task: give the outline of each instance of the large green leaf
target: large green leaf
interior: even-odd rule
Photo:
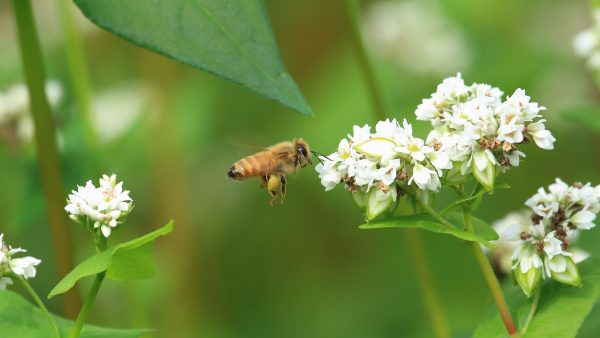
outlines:
[[[147,278],[153,276],[155,272],[155,268],[152,259],[152,246],[155,239],[170,233],[173,229],[173,221],[154,231],[143,236],[127,242],[119,244],[93,256],[84,261],[76,267],[60,281],[50,293],[49,298],[67,291],[73,287],[77,281],[85,277],[91,276],[107,270],[107,277],[111,279],[121,281]]]
[[[43,338],[52,337],[52,333],[50,325],[41,310],[18,294],[8,290],[0,291],[0,337],[7,337],[32,338]],[[147,329],[128,329],[128,330],[104,328],[90,325],[85,325],[82,332],[81,337],[106,338],[133,338],[152,331]],[[67,337],[69,331],[73,325],[72,321],[61,318],[53,315],[62,337]]]
[[[584,320],[588,315],[600,297],[600,259],[594,258],[582,262],[579,266],[583,282],[583,287],[579,288],[561,284],[552,280],[547,281],[543,286],[540,302],[536,313],[523,338],[549,337],[556,338],[570,338],[575,337]],[[483,319],[474,333],[475,338],[503,338],[507,336],[506,332],[495,306]],[[524,314],[528,312],[531,301],[527,299],[520,290],[515,290],[508,295],[507,299],[513,314]]]
[[[562,112],[562,116],[566,119],[576,123],[583,127],[588,128],[597,132],[600,132],[600,106],[583,106],[580,107],[569,109]]]
[[[307,115],[313,114],[300,91],[282,63],[264,4],[262,0],[167,0],[74,0],[83,14],[99,26],[133,43],[166,56],[180,62],[206,71],[244,86],[268,98]]]
[[[397,227],[412,228],[417,228],[439,233],[451,235],[467,241],[472,241],[479,242],[488,247],[495,247],[489,241],[498,239],[496,232],[485,222],[473,216],[474,233],[463,230],[464,224],[461,213],[450,213],[446,218],[452,224],[456,227],[451,227],[441,224],[436,221],[428,214],[423,214],[403,216],[395,216],[376,221],[363,224],[358,227],[364,229],[397,228]]]

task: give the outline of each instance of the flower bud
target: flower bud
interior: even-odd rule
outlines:
[[[363,191],[359,189],[355,189],[357,190],[351,192],[352,197],[356,205],[362,210],[364,210],[367,204],[368,198],[368,194]]]
[[[527,297],[531,297],[534,291],[540,286],[542,279],[542,268],[540,267],[536,268],[532,266],[527,272],[522,272],[522,269],[519,267],[513,270],[513,274],[517,282]]]
[[[378,216],[392,208],[395,201],[397,197],[396,187],[392,185],[388,191],[383,191],[376,188],[371,188],[368,197],[366,208],[366,218],[368,221],[372,220]]]
[[[581,277],[577,266],[571,257],[567,256],[559,255],[555,255],[552,259],[548,261],[549,270],[553,279],[561,283],[579,287],[582,285]]]
[[[356,151],[366,156],[376,158],[388,157],[393,154],[393,151],[397,144],[392,140],[388,138],[384,137],[373,137],[355,146]]]
[[[487,191],[492,192],[494,188],[495,174],[495,161],[494,156],[491,151],[486,149],[487,150],[479,150],[474,153],[471,165],[472,165],[472,171],[474,176],[477,180]]]

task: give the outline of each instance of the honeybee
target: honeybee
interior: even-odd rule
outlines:
[[[244,180],[258,177],[260,181],[260,188],[266,187],[272,198],[269,205],[273,206],[276,202],[278,193],[281,189],[281,203],[283,204],[285,200],[286,190],[286,174],[295,174],[299,169],[311,164],[311,151],[308,145],[302,138],[291,141],[284,141],[271,146],[264,150],[243,158],[233,164],[227,172],[227,176],[235,180]]]

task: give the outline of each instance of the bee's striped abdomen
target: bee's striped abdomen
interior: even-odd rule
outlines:
[[[267,173],[271,171],[272,164],[272,160],[267,152],[261,152],[256,154],[248,156],[240,160],[232,165],[227,174],[227,176],[233,179],[238,180],[242,180],[258,176],[263,176]]]

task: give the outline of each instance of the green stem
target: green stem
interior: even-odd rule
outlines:
[[[529,311],[526,321],[521,331],[521,335],[525,335],[530,324],[537,310],[538,305],[540,300],[542,291],[541,288],[538,288],[537,292],[536,292]]]
[[[360,9],[359,0],[346,0],[346,10],[351,31],[351,40],[362,72],[366,82],[367,87],[377,119],[382,120],[386,119],[386,114],[382,97],[380,95],[380,91],[377,85],[372,65],[366,52],[361,35],[360,28]]]
[[[425,201],[422,195],[417,192],[417,195],[413,195],[414,198],[418,201],[420,205],[424,210],[427,213],[431,216],[439,223],[448,227],[455,228],[450,222],[443,217]]]
[[[97,274],[88,294],[80,311],[69,334],[69,338],[78,338],[84,325],[87,320],[89,313],[105,277],[107,271],[104,271]],[[99,233],[96,239],[96,251],[101,252],[105,251],[107,247],[107,240]]]
[[[53,318],[37,294],[33,289],[28,282],[19,275],[15,274],[11,276],[18,280],[21,284],[27,291],[34,300],[48,321],[52,329],[55,338],[60,338],[60,334],[57,326]]]
[[[72,87],[79,111],[86,133],[87,138],[93,142],[96,137],[92,122],[92,116],[91,93],[88,68],[86,66],[83,51],[74,20],[71,9],[72,1],[66,0],[57,0],[57,6],[64,35],[66,59],[72,81]]]
[[[519,337],[519,334],[516,328],[499,282],[495,275],[493,270],[487,258],[478,242],[468,242],[469,245],[477,262],[478,263],[486,281],[494,299],[505,327],[510,337]],[[463,210],[464,221],[466,230],[470,232],[473,232],[472,216],[470,210],[466,206]]]
[[[406,228],[405,235],[406,245],[415,270],[420,289],[421,290],[433,329],[436,338],[448,338],[451,336],[449,327],[441,306],[437,292],[435,288],[431,274],[431,270],[428,263],[423,243],[420,234],[417,229]]]
[[[46,204],[46,209],[59,276],[65,276],[73,267],[73,257],[67,218],[62,205],[64,198],[62,187],[62,183],[54,122],[45,91],[45,72],[41,50],[33,16],[30,0],[12,0],[17,28],[25,79],[29,93],[30,106],[34,124],[39,171]],[[78,294],[74,291],[66,294],[64,298],[65,306],[65,311],[68,317],[74,316],[79,303]]]

